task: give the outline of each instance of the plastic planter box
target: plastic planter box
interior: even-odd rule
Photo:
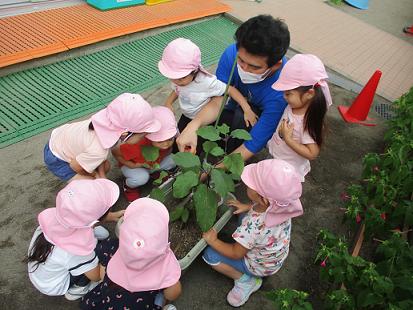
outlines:
[[[105,11],[107,10],[123,8],[138,5],[145,4],[145,0],[87,0],[87,4],[101,11]]]
[[[180,265],[182,271],[188,268],[198,255],[204,250],[207,245],[206,240],[202,239],[188,252],[186,256],[178,261]],[[219,220],[215,223],[214,228],[219,232],[229,220],[232,216],[235,209],[234,207],[228,207],[226,204],[227,201],[231,199],[236,199],[233,194],[229,193],[225,199],[223,204],[219,207],[219,211],[223,214]],[[164,191],[165,195],[165,204],[173,199],[173,190],[172,186],[175,179],[172,178],[168,180],[159,187]],[[119,228],[123,221],[123,217],[119,219],[119,220],[115,228],[115,234],[119,237]],[[190,195],[184,200],[179,204],[182,205],[189,201],[193,197]]]

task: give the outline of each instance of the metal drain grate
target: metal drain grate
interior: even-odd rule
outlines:
[[[212,65],[218,61],[222,53],[228,45],[234,43],[233,36],[238,26],[225,18],[221,17],[216,19],[180,28],[111,48],[107,50],[0,77],[0,148],[4,147],[72,120],[106,107],[115,97],[124,92],[141,93],[147,90],[152,89],[168,81],[157,69],[157,63],[161,58],[163,50],[169,42],[178,37],[184,37],[190,39],[199,46],[202,52],[202,61],[204,66]]]
[[[377,113],[383,118],[387,120],[389,120],[397,115],[394,111],[390,111],[390,109],[393,107],[389,104],[381,103],[373,103],[372,106]]]

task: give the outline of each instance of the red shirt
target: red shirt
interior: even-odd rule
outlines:
[[[146,162],[146,161],[142,154],[142,150],[141,146],[144,145],[152,145],[151,141],[145,137],[136,144],[131,145],[126,143],[121,145],[120,146],[120,150],[123,157],[126,161],[130,160],[137,163],[142,163],[140,164],[146,163],[150,165],[150,166],[154,163]],[[170,148],[169,148],[165,150],[159,150],[159,156],[155,162],[159,164],[170,150]],[[119,167],[120,167],[124,166],[120,162],[118,163]]]

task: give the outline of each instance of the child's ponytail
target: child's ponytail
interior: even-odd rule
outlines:
[[[327,103],[324,94],[320,85],[316,84],[314,87],[315,94],[312,101],[308,107],[304,117],[304,130],[307,131],[319,147],[324,146],[324,133],[325,127],[324,120],[327,110]],[[305,86],[297,88],[297,89],[302,95],[314,86]]]
[[[47,259],[51,252],[52,252],[54,245],[47,241],[45,238],[43,233],[41,233],[36,239],[31,250],[30,249],[29,255],[27,261],[30,262],[35,262],[35,269],[29,272],[33,272],[38,268],[39,264],[44,263]]]

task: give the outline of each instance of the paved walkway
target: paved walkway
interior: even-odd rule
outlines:
[[[314,0],[264,0],[260,3],[241,0],[220,1],[230,6],[234,10],[226,14],[232,15],[242,20],[246,20],[259,14],[268,14],[284,19],[288,26],[291,34],[291,47],[299,52],[315,54],[330,68],[359,84],[365,85],[377,69],[382,71],[382,76],[376,93],[391,101],[394,101],[413,86],[413,45],[338,10],[324,3]]]
[[[220,13],[234,9],[228,13],[242,21],[259,14],[269,14],[284,19],[288,25],[291,33],[291,47],[301,53],[311,53],[320,57],[327,66],[355,82],[364,86],[376,70],[382,71],[382,76],[376,93],[393,102],[413,86],[413,45],[340,11],[335,8],[317,0],[264,0],[260,3],[246,0],[226,0],[219,2],[215,0],[176,0],[151,6],[142,5],[129,8],[101,12],[87,5],[81,5],[3,18],[0,19],[0,68],[13,64],[78,47],[129,33],[140,31],[182,21]],[[41,20],[40,25],[35,19]]]

